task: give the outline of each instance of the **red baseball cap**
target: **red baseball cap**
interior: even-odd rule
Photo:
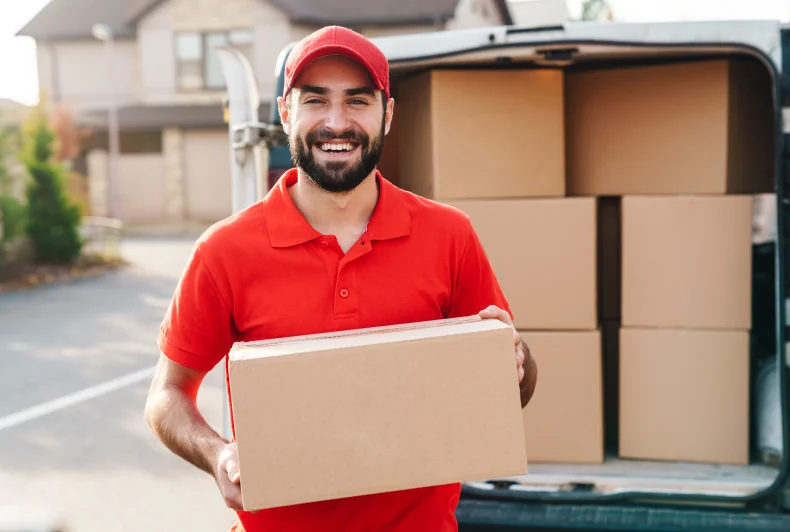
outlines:
[[[390,96],[389,75],[388,61],[380,49],[372,42],[361,34],[340,26],[328,26],[317,31],[299,41],[289,54],[285,67],[284,96],[290,91],[296,78],[309,64],[321,58],[331,55],[340,55],[358,62],[367,69],[375,84],[377,89],[382,90],[388,100]]]

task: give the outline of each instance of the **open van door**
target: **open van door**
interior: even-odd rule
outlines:
[[[232,201],[232,213],[235,214],[252,205],[263,198],[269,191],[269,149],[271,145],[283,143],[285,138],[279,129],[259,121],[260,94],[254,72],[247,58],[237,49],[230,47],[222,47],[217,50],[226,83],[227,93],[224,108],[225,120],[228,125],[231,173]],[[223,436],[227,439],[231,439],[233,432],[228,397],[228,376],[226,364],[225,371],[226,390],[223,394]]]

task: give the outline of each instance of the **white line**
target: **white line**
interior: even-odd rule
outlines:
[[[89,400],[145,380],[153,376],[156,367],[152,367],[129,374],[106,382],[20,411],[0,418],[0,431],[7,429]]]

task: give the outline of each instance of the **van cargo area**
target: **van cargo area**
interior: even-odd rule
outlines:
[[[781,397],[783,359],[777,300],[777,122],[779,115],[774,72],[757,49],[729,44],[658,44],[534,39],[527,32],[519,42],[427,57],[393,58],[391,66],[395,115],[380,166],[383,176],[404,188],[466,211],[476,229],[515,312],[517,326],[534,350],[540,374],[535,396],[523,415],[531,470],[527,475],[467,483],[464,492],[475,497],[514,500],[591,503],[615,500],[744,504],[776,487],[783,475],[786,414]]]

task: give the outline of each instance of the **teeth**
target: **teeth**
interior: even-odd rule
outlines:
[[[322,150],[327,151],[350,151],[354,148],[350,143],[336,144],[325,143],[320,146]]]

